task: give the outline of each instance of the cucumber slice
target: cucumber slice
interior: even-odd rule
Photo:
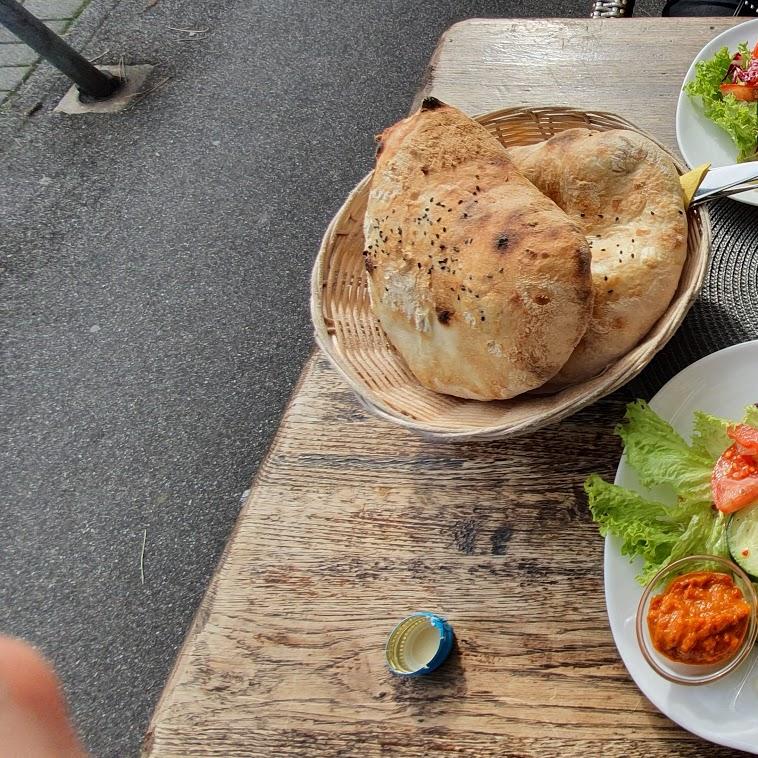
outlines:
[[[751,577],[758,579],[758,502],[740,510],[732,515],[727,526],[727,542],[732,559]]]

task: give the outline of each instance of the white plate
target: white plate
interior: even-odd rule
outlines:
[[[682,727],[712,742],[758,754],[758,652],[754,650],[747,662],[721,680],[706,685],[692,686],[672,684],[657,675],[644,660],[637,645],[634,626],[636,608],[643,590],[634,578],[641,568],[641,562],[630,563],[620,553],[618,540],[608,537],[605,543],[604,567],[606,604],[611,628],[616,645],[629,672],[639,688],[657,708]],[[758,402],[758,340],[721,350],[690,365],[667,383],[650,402],[651,407],[688,440],[691,434],[693,412],[698,409],[725,418],[740,419],[747,405]],[[647,494],[623,457],[617,471],[616,484]],[[664,493],[654,493],[662,501]]]
[[[699,99],[695,101],[680,90],[676,115],[676,133],[679,150],[690,168],[709,162],[715,167],[734,164],[737,157],[737,150],[728,134],[704,116]],[[695,64],[699,61],[713,57],[720,48],[726,46],[733,54],[740,42],[747,42],[751,50],[758,41],[758,18],[738,25],[718,35],[699,52],[688,70],[682,86],[695,78]],[[758,190],[751,190],[732,197],[737,200],[753,205],[758,205]]]

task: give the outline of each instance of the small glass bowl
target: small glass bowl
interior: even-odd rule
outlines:
[[[739,566],[721,557],[704,555],[695,555],[680,559],[663,568],[646,587],[638,605],[636,617],[636,637],[643,656],[647,662],[659,675],[672,682],[687,685],[699,685],[715,681],[732,671],[744,661],[754,646],[758,632],[758,595],[748,576]],[[713,664],[695,664],[679,663],[668,658],[656,650],[650,637],[647,620],[650,603],[655,596],[664,591],[672,580],[679,576],[698,571],[710,571],[729,575],[740,590],[751,611],[746,631],[740,646],[731,657]]]

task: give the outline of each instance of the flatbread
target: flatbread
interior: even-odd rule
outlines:
[[[422,385],[437,392],[481,400],[509,398],[543,384],[561,368],[585,331],[592,310],[588,246],[577,222],[570,220],[560,209],[517,172],[501,144],[480,125],[457,110],[429,97],[419,112],[384,131],[381,135],[364,224],[366,266],[372,306],[387,336]]]
[[[687,252],[687,222],[678,174],[671,158],[648,138],[629,130],[596,131],[580,128],[565,131],[545,141],[531,146],[510,148],[508,152],[520,171],[580,225],[591,246],[594,306],[591,324],[573,354],[548,387],[577,383],[597,375],[638,343],[666,310],[677,288]]]

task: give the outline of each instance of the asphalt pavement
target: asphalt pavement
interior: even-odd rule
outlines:
[[[588,2],[337,0],[315,2],[236,0],[157,1],[93,0],[68,35],[73,44],[104,63],[154,63],[149,93],[127,112],[112,116],[61,116],[50,112],[69,85],[45,63],[0,110],[0,435],[0,631],[24,637],[42,648],[59,670],[78,727],[94,756],[137,755],[147,721],[238,512],[239,503],[278,424],[283,407],[312,345],[307,305],[309,272],[324,228],[346,194],[372,163],[374,134],[405,114],[439,36],[453,22],[475,16],[588,16]],[[659,7],[653,2],[637,11],[653,15]]]

